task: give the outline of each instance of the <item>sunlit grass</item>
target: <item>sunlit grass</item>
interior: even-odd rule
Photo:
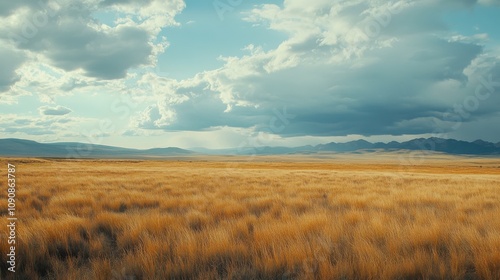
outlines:
[[[205,162],[51,161],[25,160],[18,164],[17,215],[19,220],[17,252],[18,270],[14,276],[7,272],[5,238],[1,244],[1,279],[500,279],[500,170],[495,166],[481,167],[473,165],[447,166],[442,164],[416,166],[401,173],[398,164],[343,164],[288,162],[233,163],[229,170],[224,162]],[[1,209],[5,208],[5,199],[1,199]]]

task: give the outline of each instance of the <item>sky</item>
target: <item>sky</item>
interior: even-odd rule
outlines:
[[[85,0],[77,2],[68,0],[19,0],[0,2],[0,138],[19,138],[45,142],[79,142],[137,148],[168,147],[230,148],[248,146],[296,146],[364,139],[374,142],[402,141],[420,137],[436,137],[500,142],[500,0],[350,0],[286,0],[282,1],[246,0],[218,0],[212,1],[178,0]]]

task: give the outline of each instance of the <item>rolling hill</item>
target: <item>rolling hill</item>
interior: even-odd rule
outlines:
[[[43,157],[66,158],[144,158],[155,157],[180,156],[193,154],[194,152],[174,147],[162,148],[157,148],[144,150],[124,148],[110,146],[89,144],[70,142],[65,143],[61,142],[57,143],[39,143],[31,140],[13,139],[0,139],[0,156],[25,157]]]

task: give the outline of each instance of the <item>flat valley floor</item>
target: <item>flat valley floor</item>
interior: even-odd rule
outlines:
[[[7,255],[9,250],[7,226],[1,226],[0,279],[500,279],[500,158],[455,157],[439,155],[428,155],[419,159],[403,154],[342,155],[270,157],[216,157],[155,160],[75,160],[41,159],[0,159],[3,167],[10,163],[16,165],[16,273],[8,272]],[[2,167],[1,220],[7,225],[7,170]]]

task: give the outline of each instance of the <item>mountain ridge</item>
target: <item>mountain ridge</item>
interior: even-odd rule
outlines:
[[[361,139],[342,143],[332,142],[313,146],[309,145],[296,147],[270,147],[272,146],[218,149],[194,148],[190,150],[173,147],[142,149],[136,149],[102,145],[89,144],[74,142],[41,143],[30,140],[12,138],[0,139],[0,156],[21,157],[25,156],[32,157],[77,158],[152,158],[178,156],[201,155],[273,155],[296,154],[312,154],[330,152],[358,152],[363,151],[367,152],[381,150],[387,151],[404,150],[420,150],[463,155],[500,155],[500,143],[493,143],[478,139],[471,142],[461,140],[432,137],[430,138],[418,138],[402,142],[392,141],[387,143],[381,142],[372,143]]]

